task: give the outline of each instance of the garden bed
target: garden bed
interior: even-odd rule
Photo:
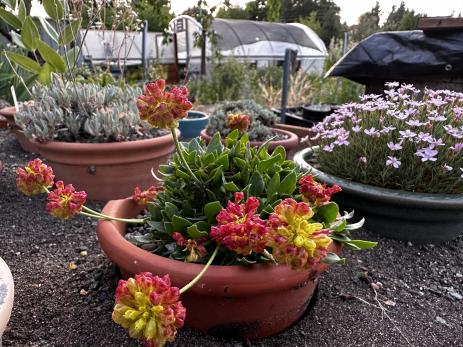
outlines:
[[[461,344],[463,313],[461,308],[463,303],[463,238],[437,246],[430,245],[419,247],[410,244],[379,238],[364,231],[355,232],[355,237],[380,241],[375,249],[363,252],[346,251],[347,264],[327,272],[321,277],[318,300],[313,308],[295,325],[282,334],[251,343],[212,337],[187,328],[180,331],[173,346],[338,346],[408,346],[402,332],[413,346],[449,346]],[[25,197],[15,189],[15,168],[26,164],[32,156],[22,152],[14,138],[0,129],[0,160],[6,165],[0,176],[0,254],[9,265],[15,281],[16,291],[12,317],[3,338],[3,346],[136,346],[140,345],[127,337],[126,332],[111,321],[114,292],[119,276],[100,249],[96,237],[95,223],[84,218],[76,218],[69,222],[62,222],[45,214],[43,197]],[[377,288],[377,298],[386,309],[394,324],[378,309],[373,287]],[[383,284],[371,287],[370,282]],[[69,268],[71,263],[77,265],[75,269]]]

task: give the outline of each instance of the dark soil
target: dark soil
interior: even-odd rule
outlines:
[[[463,346],[463,238],[441,245],[418,246],[379,238],[365,231],[358,231],[356,237],[379,241],[378,247],[372,251],[356,252],[346,251],[347,265],[335,266],[321,277],[318,300],[305,317],[291,328],[277,336],[253,342],[219,339],[184,327],[179,333],[173,346],[273,346],[284,347],[329,346],[333,347],[368,346]],[[123,330],[111,321],[114,291],[119,277],[117,272],[99,248],[95,231],[95,223],[84,218],[77,218],[64,223],[45,214],[43,197],[25,197],[16,191],[14,170],[34,156],[23,153],[13,138],[0,129],[0,159],[6,165],[0,176],[0,254],[10,266],[16,285],[15,302],[11,319],[3,338],[4,346],[138,346],[137,342],[131,341]],[[386,315],[377,306],[379,301],[388,310]],[[69,267],[72,262],[77,266],[74,270]],[[94,202],[93,207],[102,206]],[[374,287],[377,292],[377,302]]]

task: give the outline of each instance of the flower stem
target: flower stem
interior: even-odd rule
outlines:
[[[107,220],[111,220],[123,222],[128,223],[137,224],[141,224],[145,223],[145,220],[143,219],[128,219],[113,217],[101,214],[95,214],[81,211],[80,214],[90,217],[98,219]]]
[[[201,278],[204,274],[206,272],[218,253],[219,246],[217,243],[217,245],[208,261],[205,265],[203,269],[186,285],[179,290],[180,294],[181,294],[188,290],[196,284]]]
[[[177,153],[183,165],[191,176],[193,177],[196,182],[201,184],[201,182],[196,176],[191,169],[185,159],[183,155],[183,153],[179,143],[176,131],[176,128],[171,128],[171,131],[174,141],[177,151]]]

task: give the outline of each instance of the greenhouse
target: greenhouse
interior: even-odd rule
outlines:
[[[297,59],[304,70],[308,72],[321,73],[323,68],[324,61],[327,55],[327,50],[322,40],[313,30],[303,24],[295,23],[275,23],[246,20],[236,20],[215,18],[212,23],[212,29],[217,38],[216,48],[223,57],[233,57],[241,61],[253,62],[258,66],[265,66],[283,61],[286,49],[292,49],[297,51]],[[167,63],[172,62],[172,45],[177,45],[177,55],[178,63],[187,65],[191,71],[199,70],[201,55],[201,49],[195,45],[195,39],[202,30],[201,24],[191,17],[186,15],[182,15],[173,19],[169,25],[171,32],[176,34],[176,40],[171,42],[161,50],[161,62]],[[206,50],[207,57],[212,56],[214,47],[207,39]]]

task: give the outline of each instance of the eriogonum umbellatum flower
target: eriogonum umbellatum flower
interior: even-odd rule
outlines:
[[[134,192],[132,196],[132,200],[138,204],[142,206],[147,205],[147,203],[151,201],[155,198],[157,194],[157,190],[156,187],[152,186],[148,188],[149,189],[143,191],[137,186],[134,190]]]
[[[171,287],[169,274],[162,277],[154,276],[148,272],[144,272],[136,275],[128,280],[120,280],[116,290],[115,303],[112,315],[113,321],[127,329],[130,337],[138,339],[144,342],[145,346],[158,347],[162,347],[168,342],[172,342],[175,338],[177,330],[183,326],[186,314],[186,310],[179,299],[180,295],[178,287]]]
[[[81,212],[82,207],[85,203],[87,196],[86,192],[82,191],[76,192],[72,184],[64,185],[63,181],[58,181],[54,190],[48,193],[46,209],[52,216],[57,217],[63,219],[67,219],[72,217]]]
[[[169,92],[165,90],[166,85],[164,80],[157,80],[156,82],[148,83],[145,88],[144,95],[139,96],[137,100],[137,106],[141,119],[146,121],[152,126],[158,128],[170,129],[178,126],[178,121],[181,119],[186,117],[188,112],[192,108],[192,104],[188,99],[188,90],[185,86],[177,87],[172,87]]]
[[[234,130],[238,130],[242,132],[243,132],[247,131],[250,125],[250,119],[249,115],[245,114],[241,114],[237,113],[238,114],[231,114],[227,115],[226,121],[226,125],[228,129]]]
[[[43,163],[40,159],[35,159],[30,161],[25,168],[17,168],[16,172],[18,176],[16,180],[17,187],[20,191],[26,195],[34,195],[46,192],[46,188],[52,187],[54,182],[54,177],[52,168]]]
[[[272,248],[272,255],[278,263],[286,264],[295,269],[300,269],[307,268],[316,263],[326,256],[328,246],[331,244],[332,240],[329,236],[331,230],[323,229],[323,224],[309,221],[315,214],[308,204],[303,202],[297,202],[291,198],[287,198],[275,207],[274,211],[270,216],[269,221],[269,225],[272,241],[270,245]]]
[[[342,190],[340,186],[334,185],[327,189],[326,184],[322,184],[315,181],[312,175],[306,175],[299,180],[300,189],[300,193],[302,194],[304,201],[308,202],[312,206],[318,206],[329,201],[334,193],[340,192]]]
[[[204,245],[204,243],[208,240],[207,237],[202,237],[195,239],[188,239],[178,232],[173,232],[172,237],[176,242],[178,246],[185,247],[184,249],[190,253],[186,258],[186,262],[195,262],[207,255],[208,253]]]
[[[218,225],[211,228],[210,236],[217,242],[224,245],[231,250],[241,255],[247,256],[253,252],[260,253],[264,251],[268,241],[267,237],[268,231],[266,222],[259,217],[256,213],[260,203],[256,197],[248,197],[245,203],[240,204],[244,197],[243,192],[235,192],[235,202],[229,201],[226,208],[221,210],[216,217]]]

